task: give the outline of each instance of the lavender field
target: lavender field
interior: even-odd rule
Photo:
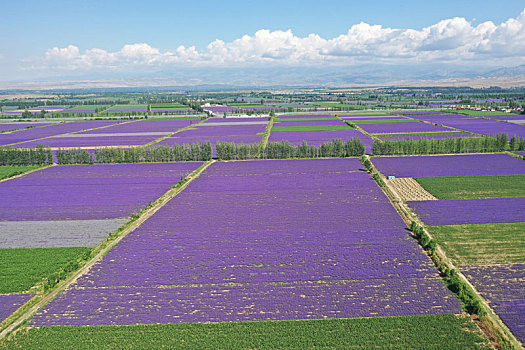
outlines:
[[[446,155],[424,156],[390,157],[373,157],[372,161],[379,171],[386,176],[407,177],[451,176],[492,175],[510,175],[525,174],[525,161],[505,154],[473,154],[471,155]]]
[[[150,201],[154,201],[179,181],[182,175],[187,175],[198,167],[202,163],[189,162],[185,163],[168,163],[88,165],[58,166],[49,167],[32,173],[25,176],[0,183],[0,191],[10,196],[0,196],[0,221],[29,221],[48,220],[124,218],[138,212]]]
[[[456,313],[461,311],[459,302],[445,287],[429,259],[408,235],[403,222],[382,192],[368,174],[359,170],[363,165],[356,159],[325,159],[227,162],[214,163],[184,191],[165,205],[141,226],[126,237],[87,273],[33,317],[32,325],[85,325],[299,319]]]

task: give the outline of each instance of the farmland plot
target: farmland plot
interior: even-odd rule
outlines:
[[[405,226],[382,192],[367,174],[358,170],[363,165],[356,159],[324,159],[317,160],[224,162],[213,164],[184,191],[159,210],[139,228],[127,236],[85,275],[36,315],[31,323],[35,325],[93,325],[153,323],[205,322],[332,318],[457,313],[461,311],[458,301],[444,286],[429,259],[406,233]],[[211,216],[210,220],[200,219]]]

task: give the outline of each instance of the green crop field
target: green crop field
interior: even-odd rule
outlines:
[[[91,248],[79,247],[73,247],[71,248],[41,248],[25,249],[21,248],[11,249],[0,249],[0,293],[6,293],[21,292],[29,290],[35,284],[56,271],[70,261],[74,260],[90,251]]]
[[[513,263],[525,263],[525,223],[502,223],[430,226],[429,229],[439,243],[446,251],[448,256],[458,265],[474,264],[479,265]]]
[[[275,122],[303,121],[313,121],[332,120],[337,120],[337,118],[333,117],[322,117],[318,118],[275,118],[274,121]]]
[[[273,126],[270,132],[286,132],[307,131],[319,131],[342,130],[350,130],[354,129],[351,126],[342,124],[343,125],[320,125],[298,126]]]
[[[525,175],[486,175],[482,176],[468,176],[426,177],[416,178],[416,181],[426,190],[439,199],[467,199],[488,198],[511,197],[525,197]]]
[[[367,119],[369,120],[364,119],[366,120],[350,120],[352,123],[357,124],[370,124],[389,123],[407,123],[416,122],[420,122],[422,121],[411,119],[391,119],[373,120]]]
[[[0,166],[0,180],[8,178],[14,176],[22,174],[26,172],[40,168],[42,167],[40,166]]]
[[[444,315],[432,315],[342,319],[283,321],[199,323],[163,324],[120,326],[62,326],[33,328],[19,331],[12,339],[0,341],[0,349],[138,349],[180,348],[195,349],[362,349],[486,349],[490,348],[473,322],[467,317],[446,314]]]
[[[507,113],[499,111],[484,111],[466,110],[457,110],[459,111],[454,111],[455,113],[464,114],[471,116],[481,116],[500,115],[505,115],[505,114],[509,115],[513,115],[513,113]]]

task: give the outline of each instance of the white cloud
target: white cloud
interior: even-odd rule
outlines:
[[[347,33],[331,39],[325,39],[314,33],[302,38],[294,35],[291,30],[281,31],[258,30],[253,36],[246,35],[229,43],[216,38],[201,53],[193,46],[187,48],[183,46],[163,52],[145,43],[127,44],[120,51],[110,52],[96,48],[81,51],[78,47],[71,45],[65,48],[53,48],[47,51],[41,63],[47,67],[57,70],[128,70],[148,68],[159,69],[182,66],[232,66],[352,64],[382,62],[404,64],[415,62],[435,63],[453,61],[457,63],[482,62],[486,64],[501,63],[501,57],[516,64],[525,63],[525,10],[518,16],[498,25],[490,21],[475,25],[464,18],[457,17],[443,20],[422,30],[386,28],[380,25],[371,25],[363,22],[352,26]]]

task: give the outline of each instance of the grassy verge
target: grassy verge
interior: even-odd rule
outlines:
[[[341,124],[343,125],[322,125],[300,126],[273,126],[271,132],[289,132],[310,131],[319,131],[342,130],[350,130],[354,129],[350,126]]]
[[[0,180],[6,179],[11,177],[14,176],[22,174],[29,171],[41,168],[41,166],[36,165],[32,165],[30,166],[0,166]]]
[[[514,263],[525,263],[525,223],[510,223],[455,225],[429,226],[428,229],[435,238],[440,246],[445,250],[448,257],[457,265],[476,264],[480,265]]]
[[[88,256],[92,248],[78,247],[70,247],[66,248],[36,248],[26,249],[22,248],[10,249],[0,249],[0,293],[7,293],[22,292],[30,290],[34,285],[51,275],[66,265],[75,265],[78,259]]]
[[[472,321],[467,317],[446,314],[439,315],[405,316],[348,319],[304,320],[246,322],[200,323],[164,324],[117,326],[66,326],[33,328],[19,331],[12,339],[0,341],[0,347],[7,349],[135,349],[170,348],[203,349],[335,349],[341,348],[366,349],[378,348],[401,349],[484,349],[489,347]]]
[[[525,175],[486,175],[484,176],[457,176],[435,177],[425,177],[415,178],[418,183],[426,190],[439,199],[466,199],[489,198],[512,197],[525,197]]]

